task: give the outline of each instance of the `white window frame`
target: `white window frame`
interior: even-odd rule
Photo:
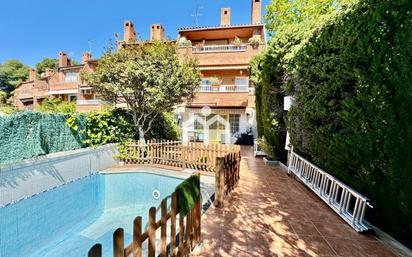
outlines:
[[[64,75],[65,75],[65,79],[64,79],[66,83],[73,83],[77,82],[78,72],[65,72]]]

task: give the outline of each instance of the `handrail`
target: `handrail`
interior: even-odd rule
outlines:
[[[289,159],[288,168],[288,173],[292,173],[304,183],[335,211],[335,212],[358,232],[362,232],[370,230],[372,228],[365,222],[364,218],[366,207],[373,208],[369,199],[318,167],[294,152],[292,148]]]
[[[240,52],[248,50],[246,45],[238,45],[240,46],[234,45],[206,45],[204,46],[197,46],[193,47],[193,51],[194,53],[213,52]]]

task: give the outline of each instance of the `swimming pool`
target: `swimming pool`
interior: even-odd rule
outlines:
[[[28,256],[41,257],[50,256],[81,257],[86,256],[90,247],[97,243],[102,243],[105,257],[112,253],[112,233],[119,227],[125,228],[125,243],[132,242],[132,229],[133,219],[137,216],[142,216],[143,220],[142,224],[146,224],[148,211],[151,206],[157,207],[163,198],[172,193],[177,185],[184,179],[141,172],[136,173],[96,174],[67,184],[7,206],[0,209],[0,257],[13,257]],[[153,198],[153,190],[158,190],[161,196],[157,199]]]

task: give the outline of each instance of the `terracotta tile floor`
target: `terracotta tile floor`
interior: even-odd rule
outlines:
[[[210,208],[202,218],[202,239],[201,246],[191,255],[196,256],[232,256],[236,257],[251,256],[269,256],[290,257],[311,256],[370,257],[374,256],[378,257],[395,256],[387,249],[372,235],[358,234],[309,190],[289,176],[279,168],[270,168],[264,165],[262,159],[254,158],[250,148],[242,148],[241,180],[239,185],[226,200],[224,209]]]

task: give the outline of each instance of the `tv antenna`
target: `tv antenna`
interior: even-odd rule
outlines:
[[[90,39],[88,41],[89,51],[90,55],[92,53],[93,41],[94,40]]]
[[[203,15],[200,11],[205,7],[198,5],[197,6],[195,12],[190,16],[194,17],[195,21],[195,26],[198,27],[199,25],[199,17],[203,16]]]

